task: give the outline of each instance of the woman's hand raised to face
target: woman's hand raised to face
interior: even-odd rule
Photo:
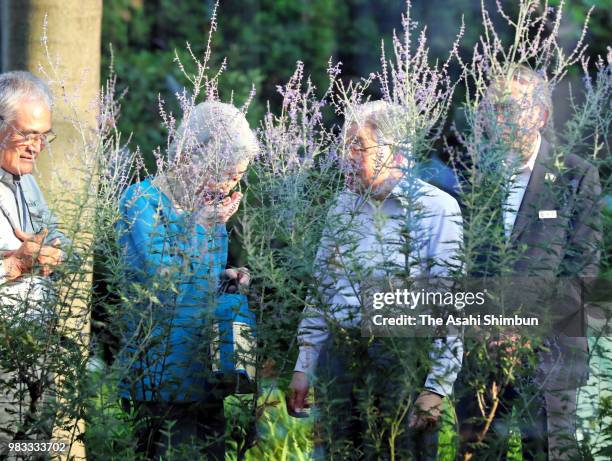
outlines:
[[[221,223],[225,223],[235,214],[239,207],[243,194],[240,192],[233,192],[231,195],[226,197],[220,201],[221,202],[205,204],[201,210],[201,219],[208,225],[212,225]]]
[[[229,196],[225,197],[221,202],[222,203],[218,206],[219,212],[220,222],[226,222],[235,214],[239,207],[243,194],[240,192],[234,192]]]

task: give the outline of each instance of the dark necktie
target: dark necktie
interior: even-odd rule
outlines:
[[[21,230],[25,232],[33,233],[33,228],[31,220],[29,211],[26,200],[25,195],[22,188],[19,177],[15,176],[14,181],[16,187],[15,194],[17,205]]]

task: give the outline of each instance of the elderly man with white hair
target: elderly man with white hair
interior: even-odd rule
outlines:
[[[122,381],[121,392],[125,403],[134,409],[139,421],[139,450],[146,453],[147,459],[162,456],[169,448],[185,443],[196,443],[208,460],[223,460],[225,450],[223,396],[212,373],[211,352],[211,326],[216,307],[222,297],[226,302],[230,298],[239,306],[247,306],[244,291],[249,281],[247,270],[226,270],[228,246],[227,221],[237,210],[242,197],[241,192],[233,192],[258,149],[257,141],[242,112],[231,105],[209,100],[187,110],[170,147],[168,165],[153,178],[148,178],[128,188],[120,200],[121,222],[117,225],[125,270],[126,287],[123,337],[124,347],[119,360],[130,372]],[[220,295],[223,280],[233,282],[236,293]]]
[[[68,242],[61,233],[32,174],[36,160],[47,145],[55,138],[51,125],[52,96],[48,86],[30,72],[14,71],[0,74],[0,321],[3,331],[11,332],[12,328],[26,329],[30,328],[47,333],[52,324],[49,320],[53,291],[50,276],[63,258],[62,245],[65,249]],[[44,398],[51,386],[52,376],[41,362],[32,363],[22,357],[17,357],[9,334],[0,351],[0,458],[3,454],[4,442],[16,439],[48,439],[50,435],[50,424],[45,425],[39,417]]]
[[[459,205],[450,195],[412,176],[409,143],[402,142],[405,138],[401,107],[382,101],[373,101],[351,108],[347,113],[343,135],[346,139],[349,165],[348,185],[331,207],[315,261],[316,292],[308,302],[298,332],[299,353],[287,401],[289,411],[295,416],[301,416],[312,379],[316,377],[318,408],[321,420],[321,436],[315,454],[323,459],[388,459],[394,453],[397,459],[436,460],[438,422],[444,397],[450,394],[462,360],[462,342],[456,337],[425,339],[362,337],[362,309],[366,309],[374,287],[382,288],[390,274],[395,280],[428,279],[447,276],[452,265],[458,266],[457,256],[462,233]]]

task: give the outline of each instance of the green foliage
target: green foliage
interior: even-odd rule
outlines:
[[[276,108],[280,100],[275,90],[292,72],[296,61],[303,61],[316,86],[325,88],[327,60],[331,57],[344,63],[344,75],[349,78],[360,77],[378,69],[381,37],[389,51],[391,30],[400,28],[400,14],[405,10],[402,2],[385,0],[374,3],[367,0],[316,0],[305,2],[267,0],[223,0],[220,5],[220,25],[213,42],[218,51],[213,57],[213,68],[219,65],[223,57],[228,58],[228,70],[224,73],[220,87],[223,101],[233,97],[238,104],[244,102],[252,84],[258,92],[247,117],[255,126],[264,114],[267,100]],[[180,116],[174,93],[181,90],[187,83],[173,63],[174,49],[184,56],[185,42],[191,43],[197,55],[203,52],[213,4],[211,0],[190,0],[178,2],[169,0],[109,0],[105,2],[103,22],[103,72],[107,74],[110,61],[109,44],[113,45],[115,66],[119,77],[118,90],[128,89],[120,122],[121,132],[132,133],[131,147],[140,146],[148,167],[154,171],[152,151],[158,146],[164,147],[165,134],[158,113],[158,98],[162,97],[170,110]],[[415,2],[413,16],[428,25],[433,57],[443,58],[460,25],[458,18],[463,15],[468,27],[460,47],[464,57],[470,54],[481,33],[479,4],[465,0],[450,3],[444,0],[434,0],[425,4]],[[568,41],[578,38],[588,7],[595,6],[588,38],[591,43],[589,52],[592,56],[605,55],[609,40],[610,0],[583,0],[566,4],[568,27],[563,29]],[[461,123],[462,116],[456,104],[452,109],[455,119]],[[506,4],[512,13],[516,5]]]
[[[258,322],[256,365],[265,375],[258,396],[229,397],[224,404],[231,434],[229,458],[256,460],[307,459],[313,447],[312,431],[316,419],[299,420],[288,416],[283,393],[295,362],[297,323],[317,280],[315,259],[330,206],[346,184],[342,161],[347,139],[339,140],[337,127],[326,127],[315,89],[293,64],[302,59],[321,95],[328,84],[327,62],[329,55],[348,56],[348,77],[362,77],[361,71],[377,69],[380,37],[390,30],[381,19],[399,2],[356,0],[349,1],[315,0],[310,2],[250,0],[222,3],[219,32],[213,40],[222,53],[214,56],[210,66],[213,73],[227,55],[230,68],[220,78],[220,99],[233,99],[240,106],[254,84],[260,96],[248,112],[253,125],[260,126],[261,157],[248,172],[248,193],[236,218],[234,238],[240,242],[242,257],[254,275],[249,300]],[[163,153],[168,135],[160,124],[159,99],[164,101],[164,110],[182,118],[174,93],[192,89],[174,61],[175,49],[188,74],[198,72],[184,45],[187,40],[198,57],[205,52],[212,2],[184,1],[109,0],[105,5],[104,42],[114,44],[114,70],[119,76],[117,92],[127,89],[116,133],[117,112],[102,114],[102,125],[89,146],[97,163],[89,170],[97,175],[87,182],[98,187],[86,197],[59,197],[57,207],[79,205],[70,223],[77,223],[95,196],[95,212],[84,228],[72,229],[72,237],[102,235],[79,252],[102,255],[101,279],[116,298],[102,296],[95,304],[116,319],[133,311],[141,317],[145,338],[155,327],[139,304],[150,306],[153,313],[163,309],[160,293],[175,294],[184,272],[163,271],[150,283],[125,285],[127,271],[141,268],[125,267],[118,255],[115,226],[120,218],[117,200],[123,189],[141,173],[139,156],[131,156],[120,148],[120,133],[133,133],[132,147],[141,146],[149,170],[156,168],[153,152],[158,145]],[[85,415],[88,424],[85,439],[93,459],[134,459],[135,415],[123,411],[118,394],[118,381],[131,377],[118,363],[102,370],[88,370],[83,358],[84,342],[79,329],[58,323],[48,330],[3,319],[0,323],[0,360],[3,369],[23,371],[35,367],[39,356],[47,354],[49,369],[66,377],[57,408],[65,416]],[[585,104],[576,103],[563,138],[566,146],[586,151],[581,153],[601,168],[604,191],[610,193],[608,133],[610,116],[598,118],[609,103],[609,91],[591,93]],[[462,194],[467,220],[466,245],[461,248],[463,261],[470,270],[478,257],[477,239],[491,236],[489,214],[483,202],[498,197],[505,178],[488,178]],[[517,380],[536,360],[530,346],[522,343],[518,353],[526,360],[519,367],[512,357],[499,357],[479,338],[471,353],[479,359],[471,384],[485,394],[490,371],[503,374],[502,386]],[[483,167],[479,149],[492,147],[490,139],[479,137],[478,105],[487,88],[487,79],[475,80],[476,93],[465,97],[466,149],[461,158],[474,161],[465,168]],[[72,319],[69,309],[80,300],[76,284],[92,273],[84,259],[57,280],[63,298],[56,303],[62,320]],[[447,398],[440,441],[440,459],[453,460],[457,442],[456,421]],[[416,85],[398,104],[412,110],[409,124],[418,120],[436,122],[446,115],[446,108],[433,116],[418,109],[416,93],[430,87],[427,80],[407,81]],[[348,91],[336,99],[335,110],[346,113],[364,94]],[[401,139],[420,151],[429,153],[429,125],[418,135],[427,141],[413,143],[414,129]],[[520,443],[515,428],[510,437],[511,459],[519,460]],[[247,451],[245,440],[254,424],[259,428],[259,441]],[[293,73],[293,86],[286,85],[283,104],[275,89]],[[591,155],[595,130],[605,158]],[[610,416],[610,399],[602,397],[598,415]],[[411,356],[425,357],[431,348],[422,341]],[[363,279],[371,274],[366,267],[354,268]],[[388,426],[401,423],[403,417],[383,419]],[[508,265],[514,255],[504,253],[500,266]],[[608,210],[604,223],[609,230],[612,216]],[[612,245],[608,231],[606,238],[607,256]],[[610,427],[603,427],[601,433],[610,438]],[[385,260],[383,269],[398,270]],[[403,377],[415,388],[413,375]],[[370,414],[378,409],[368,400]],[[104,100],[107,111],[115,102]],[[272,99],[270,112],[263,102]],[[360,261],[349,261],[349,265],[359,266]],[[333,88],[346,90],[349,84]],[[186,459],[180,452],[174,459]],[[105,68],[111,63],[107,54]]]
[[[132,427],[130,421],[133,416],[128,413],[122,408],[118,397],[116,377],[107,375],[107,371],[99,358],[95,357],[90,360],[90,365],[95,363],[96,367],[90,366],[86,384],[89,394],[86,416],[87,428],[85,439],[90,459],[95,460],[132,460],[136,458]]]
[[[191,43],[195,54],[200,57],[204,52],[213,3],[196,0],[181,2],[162,0],[151,2],[123,0],[111,0],[105,5],[103,21],[103,47],[112,45],[115,71],[118,76],[118,92],[126,90],[120,122],[121,132],[133,134],[131,147],[140,146],[148,167],[154,171],[153,150],[159,146],[164,149],[166,134],[160,127],[159,98],[164,101],[168,110],[180,118],[179,107],[174,94],[189,85],[173,61],[175,49],[179,54],[189,71],[193,71],[193,65],[187,57],[184,44]],[[223,19],[214,38],[214,47],[225,51],[214,55],[211,68],[219,67],[223,58],[227,58],[228,68],[221,77],[221,100],[233,99],[238,106],[245,101],[252,85],[257,90],[257,99],[250,109],[248,117],[255,126],[263,115],[266,101],[276,99],[276,86],[282,83],[292,71],[297,60],[304,59],[315,84],[324,86],[327,80],[326,71],[328,59],[337,52],[337,19],[345,17],[344,3],[331,0],[316,0],[312,2],[288,2],[248,0],[221,2],[219,13]],[[112,55],[106,51],[103,55],[103,70],[107,73]]]
[[[580,24],[584,23],[587,13],[592,6],[594,8],[589,25],[589,31],[587,36],[591,44],[591,56],[606,55],[607,50],[606,48],[610,42],[610,30],[609,26],[612,13],[612,1],[608,0],[576,0],[574,1],[566,1],[564,6],[567,19],[575,24]],[[570,28],[567,32],[568,38],[577,39],[580,33],[577,28]],[[550,5],[556,7],[560,6],[560,0],[550,0]]]

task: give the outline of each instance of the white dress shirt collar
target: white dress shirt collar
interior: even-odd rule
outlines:
[[[542,137],[538,131],[537,137],[532,147],[532,152],[528,160],[518,169],[522,170],[520,171],[527,170],[532,173],[540,149]]]

